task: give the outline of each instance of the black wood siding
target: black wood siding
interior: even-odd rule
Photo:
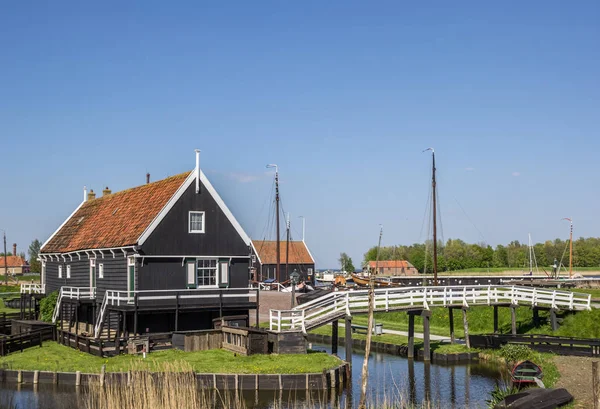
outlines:
[[[67,257],[67,261],[46,261],[46,294],[59,290],[61,286],[82,287],[90,287],[89,272],[89,260],[85,257],[78,261],[78,257],[74,257],[72,262]],[[62,278],[58,279],[58,266],[62,264]],[[67,265],[71,265],[71,278],[67,278]]]
[[[127,259],[120,250],[115,257],[105,255],[105,259],[99,258],[96,261],[96,295],[97,303],[101,303],[103,299],[106,290],[116,290],[127,291]],[[104,278],[98,278],[100,264],[104,264]]]
[[[182,265],[182,259],[145,258],[143,267],[140,265],[138,269],[138,290],[145,290],[180,289],[185,289],[187,285],[187,277],[186,264]],[[248,286],[249,269],[248,259],[232,259],[229,271],[230,275],[230,288],[244,288]]]
[[[314,276],[314,264],[296,264],[290,263],[286,270],[286,265],[284,262],[280,264],[281,273],[280,276],[280,283],[289,280],[289,274],[296,270],[300,274],[301,280],[307,280],[312,281],[312,277]],[[262,277],[258,277],[264,280],[270,278],[275,278],[275,274],[276,264],[264,264],[260,265],[259,269],[262,273]],[[312,269],[312,274],[309,280],[308,273],[308,268]]]
[[[246,256],[250,255],[250,250],[216,202],[203,185],[199,194],[195,194],[195,184],[192,184],[173,207],[142,246],[142,253],[149,255],[183,255]],[[205,233],[188,233],[189,228],[188,224],[189,211],[205,211]]]

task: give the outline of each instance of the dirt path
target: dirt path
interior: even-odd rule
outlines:
[[[591,362],[599,359],[585,357],[557,356],[554,359],[561,376],[555,387],[558,388],[564,388],[575,397],[576,403],[575,408],[588,408],[592,407],[593,396],[592,395],[592,367]]]

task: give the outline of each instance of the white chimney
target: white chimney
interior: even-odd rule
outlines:
[[[83,198],[84,196],[83,200],[84,202],[87,201],[87,188],[85,185],[83,188]]]
[[[195,149],[196,157],[196,165],[195,169],[196,179],[196,193],[198,194],[200,191],[200,152],[202,152],[198,149]]]

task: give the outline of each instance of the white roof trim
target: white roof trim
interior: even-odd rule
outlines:
[[[62,228],[74,215],[81,207],[85,202],[86,201],[82,201],[79,205],[72,213],[58,228],[44,243],[39,250],[42,251],[43,249],[49,242]]]
[[[302,242],[306,249],[313,262],[313,264],[316,264],[314,257],[313,257],[311,252],[310,251],[308,247],[304,241],[302,241]]]
[[[159,213],[148,227],[138,239],[138,245],[142,245],[148,238],[176,203],[183,195],[187,189],[196,179],[196,172],[191,172],[184,182]],[[200,169],[200,176],[201,182],[223,212],[247,246],[251,246],[252,243],[250,239],[217,192],[203,172]]]
[[[251,245],[253,252],[256,256],[260,265],[262,265],[262,261],[258,252],[255,246],[254,245],[253,241],[251,239]]]

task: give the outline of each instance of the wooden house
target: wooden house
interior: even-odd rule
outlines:
[[[0,256],[0,275],[5,275],[7,270],[9,275],[21,275],[29,272],[30,267],[27,261],[22,257],[17,254],[17,244],[13,244],[13,255],[7,255],[6,258],[4,256]]]
[[[370,271],[374,271],[378,268],[377,274],[382,275],[394,275],[398,276],[407,275],[413,275],[418,274],[418,270],[409,262],[405,260],[381,260],[377,263],[376,261],[369,261],[368,266]]]
[[[151,183],[114,193],[107,189],[97,199],[92,191],[67,219],[42,246],[40,253],[42,264],[42,286],[46,294],[60,290],[54,320],[66,320],[78,330],[85,323],[85,331],[98,337],[103,335],[103,328],[118,328],[121,333],[130,334],[205,329],[211,328],[214,319],[226,315],[248,315],[250,309],[256,309],[256,294],[248,289],[252,242],[199,167],[199,151],[196,151],[196,166],[194,170]]]
[[[304,241],[289,241],[289,254],[287,250],[287,241],[280,241],[280,282],[286,282],[289,278],[289,274],[296,270],[300,275],[302,280],[306,280],[312,283],[314,275],[315,261]],[[252,271],[255,273],[253,279],[257,281],[262,281],[276,278],[277,252],[277,241],[254,240],[253,245],[255,252],[255,257],[252,258]]]

